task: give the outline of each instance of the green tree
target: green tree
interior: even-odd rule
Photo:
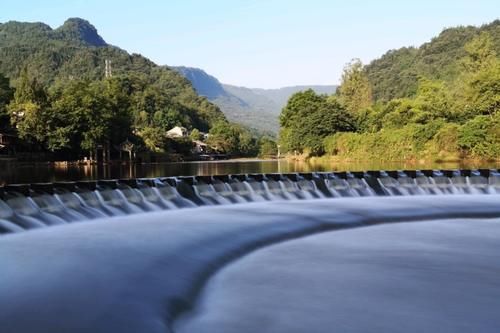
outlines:
[[[341,83],[337,91],[338,96],[340,101],[351,115],[356,116],[364,109],[369,107],[372,103],[372,88],[364,69],[363,65],[359,59],[354,59],[345,66],[341,79]]]
[[[470,155],[475,157],[488,158],[498,158],[500,155],[500,113],[497,113],[493,119],[487,116],[480,115],[467,122],[459,129],[458,136],[458,145]]]
[[[11,122],[17,130],[20,137],[29,141],[34,141],[42,144],[46,139],[48,133],[47,128],[47,111],[49,107],[47,92],[43,86],[34,78],[29,77],[27,69],[24,68],[15,91],[13,99],[7,107]]]
[[[157,152],[164,152],[166,145],[166,140],[165,133],[162,129],[154,127],[143,127],[138,134],[143,141],[145,145],[150,151]]]
[[[467,56],[461,61],[466,71],[473,73],[492,66],[493,62],[497,61],[493,41],[489,33],[483,31],[469,42],[465,44],[464,48]]]
[[[272,157],[276,156],[278,152],[277,145],[276,141],[268,137],[262,137],[259,141],[259,156],[262,157],[268,157],[272,156]]]
[[[197,129],[195,128],[191,131],[190,136],[191,140],[195,141],[202,140],[202,136],[200,131]]]
[[[52,106],[49,119],[50,131],[49,149],[54,150],[69,148],[75,150],[81,150],[92,151],[100,145],[107,145],[118,144],[125,140],[130,134],[130,119],[126,107],[126,102],[119,96],[120,90],[111,83],[106,81],[71,80],[55,88],[51,96]],[[67,134],[66,138],[62,134]]]
[[[500,108],[500,61],[494,49],[492,40],[490,35],[486,33],[482,33],[471,41],[465,47],[467,54],[463,61],[465,71],[460,78],[458,84],[459,94],[455,106],[458,113],[464,114],[463,118],[470,118],[479,115],[488,115],[492,117]]]
[[[246,129],[239,125],[230,123],[223,121],[219,121],[210,129],[209,136],[207,143],[212,147],[219,151],[236,156],[256,156],[258,152],[258,148],[256,140],[252,134]]]
[[[319,95],[310,89],[303,92],[299,92],[291,96],[286,106],[284,107],[280,116],[280,122],[282,127],[280,133],[280,144],[285,152],[308,152],[317,155],[323,153],[323,140],[324,138],[337,132],[349,131],[353,131],[355,128],[353,119],[336,98],[329,98],[325,95]]]
[[[217,150],[226,153],[230,154],[237,153],[239,150],[238,133],[235,128],[235,127],[224,121],[219,121],[210,129],[209,133],[208,144],[213,147]]]
[[[10,118],[7,110],[7,106],[10,102],[14,94],[14,90],[10,86],[10,82],[8,78],[0,74],[0,129],[4,130],[8,128],[10,124]]]

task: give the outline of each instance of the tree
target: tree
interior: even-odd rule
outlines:
[[[465,117],[470,118],[479,115],[489,115],[491,118],[500,108],[500,61],[494,49],[491,37],[488,33],[483,32],[464,46],[467,55],[462,62],[465,70],[460,79],[460,83],[461,91],[457,100],[456,109],[465,113]]]
[[[209,136],[207,143],[217,150],[231,155],[248,156],[252,155],[253,156],[257,155],[258,151],[257,143],[253,135],[246,129],[236,124],[229,123],[224,121],[219,121],[210,129]]]
[[[358,115],[360,111],[368,107],[372,104],[372,88],[364,69],[363,65],[359,59],[354,59],[345,66],[341,79],[341,84],[338,89],[337,92],[339,99],[349,113],[354,116]]]
[[[10,119],[9,115],[7,111],[7,106],[10,102],[14,94],[14,90],[10,86],[10,82],[8,78],[0,74],[0,129],[4,130],[8,128],[10,124]]]
[[[219,121],[210,129],[209,133],[208,144],[218,150],[229,154],[238,152],[239,148],[238,141],[238,134],[233,126],[228,123],[223,121]]]
[[[500,113],[498,113],[492,118],[481,115],[476,117],[469,121],[460,128],[458,134],[458,145],[470,155],[476,157],[497,158],[500,154]]]
[[[466,52],[467,56],[463,59],[462,63],[466,71],[471,73],[479,71],[485,68],[491,67],[496,60],[496,53],[494,49],[494,45],[491,37],[489,33],[485,32],[481,32],[479,35],[474,38],[469,42],[465,44],[464,49]]]
[[[34,78],[29,77],[27,68],[24,68],[16,89],[13,99],[7,107],[11,122],[16,128],[20,137],[29,141],[35,141],[42,144],[46,139],[48,133],[47,128],[47,112],[49,105],[47,93],[44,87]]]
[[[295,151],[302,152],[307,151],[315,155],[323,153],[323,139],[327,136],[340,132],[347,131],[353,131],[355,128],[353,119],[336,98],[329,98],[325,95],[319,95],[310,89],[303,92],[299,92],[291,96],[286,106],[284,107],[280,116],[280,122],[282,127],[280,133],[280,143],[284,151],[290,152]]]
[[[196,128],[191,131],[190,136],[191,140],[195,141],[202,140],[202,136],[200,131]]]
[[[119,90],[107,81],[71,80],[57,87],[51,96],[52,106],[48,123],[50,127],[49,133],[50,137],[49,144],[49,149],[54,150],[68,148],[76,151],[80,150],[93,151],[100,145],[118,144],[125,140],[130,134],[130,122],[125,103],[117,94]],[[54,138],[53,134],[61,134]],[[68,134],[64,138],[62,134]]]
[[[262,137],[259,141],[259,156],[262,157],[276,156],[278,152],[277,145],[276,141],[275,141],[268,137]]]
[[[151,151],[156,152],[165,152],[166,140],[165,133],[162,129],[154,127],[146,127],[142,129],[138,134],[140,138],[144,141],[145,146]]]

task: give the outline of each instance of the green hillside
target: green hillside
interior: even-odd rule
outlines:
[[[280,138],[282,149],[291,152],[302,152],[307,156],[328,154],[338,159],[407,161],[426,160],[438,161],[471,159],[486,160],[500,160],[500,20],[478,27],[460,27],[446,29],[437,37],[417,48],[404,48],[392,51],[364,66],[359,60],[355,60],[346,66],[337,93],[328,97],[317,95],[312,91],[292,95],[280,116]]]
[[[70,18],[61,27],[54,29],[42,23],[8,22],[0,25],[0,73],[10,78],[15,87],[22,70],[26,69],[31,77],[36,77],[38,81],[45,85],[52,85],[60,81],[65,81],[74,79],[99,80],[103,78],[105,70],[105,59],[111,61],[112,73],[114,77],[135,75],[146,81],[146,83],[158,87],[171,100],[195,111],[200,117],[200,126],[207,128],[210,123],[224,117],[219,109],[204,98],[198,96],[188,80],[169,68],[158,66],[148,59],[138,54],[130,54],[120,48],[107,44],[90,23],[78,18]]]
[[[390,50],[380,58],[373,61],[366,66],[365,70],[372,87],[374,101],[388,101],[395,98],[416,96],[419,78],[423,77],[433,80],[441,80],[449,82],[455,79],[463,71],[460,62],[466,55],[465,45],[483,32],[488,33],[493,43],[493,49],[500,55],[500,20],[496,20],[491,23],[478,27],[471,26],[450,28],[444,30],[435,38],[417,48],[411,47],[405,47],[395,50]]]
[[[77,157],[87,150],[104,143],[109,146],[115,146],[127,138],[136,141],[138,145],[154,151],[163,151],[165,147],[164,133],[175,125],[207,132],[214,124],[226,119],[218,107],[196,93],[190,82],[177,72],[165,66],[159,66],[139,54],[130,54],[118,47],[107,44],[90,23],[80,18],[70,18],[60,28],[54,29],[43,23],[6,22],[0,25],[0,74],[10,79],[10,85],[17,90],[9,107],[0,107],[0,127],[5,129],[10,126],[8,115],[10,111],[10,121],[20,137],[35,147],[44,147],[52,151],[67,150]],[[105,61],[110,63],[111,75],[105,78]],[[104,117],[103,119],[91,118],[92,114]],[[118,122],[121,128],[116,128]],[[4,100],[3,105],[9,104]]]

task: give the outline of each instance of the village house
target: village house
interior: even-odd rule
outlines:
[[[171,138],[181,137],[185,137],[188,136],[188,131],[185,127],[175,126],[175,127],[166,132],[166,135]]]

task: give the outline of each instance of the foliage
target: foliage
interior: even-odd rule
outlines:
[[[494,158],[500,156],[500,115],[498,112],[493,119],[490,117],[481,115],[474,118],[466,123],[459,129],[458,138],[458,145],[472,156],[477,157],[485,157]]]
[[[165,137],[165,132],[176,126],[182,126],[191,130],[207,132],[214,124],[231,128],[230,135],[224,136],[224,142],[237,142],[224,146],[233,154],[257,154],[255,138],[250,132],[227,123],[221,111],[204,97],[198,96],[187,79],[168,67],[156,65],[139,54],[130,54],[105,42],[89,22],[74,17],[65,22],[63,26],[53,29],[42,23],[8,22],[0,25],[0,71],[10,77],[10,81],[0,74],[0,124],[3,129],[11,124],[20,137],[34,145],[53,151],[64,151],[78,157],[101,146],[116,147],[127,138],[139,146],[154,152],[177,151],[189,152],[192,143],[172,142]],[[112,77],[104,78],[105,59],[112,63]],[[15,92],[10,87],[11,81],[15,87]]]
[[[147,149],[153,152],[164,152],[166,144],[166,138],[163,131],[159,128],[153,127],[143,127],[138,133],[139,137],[141,137]]]
[[[372,104],[372,90],[371,85],[364,71],[363,65],[359,59],[353,59],[344,69],[341,80],[341,84],[338,89],[337,94],[340,101],[348,112],[355,117],[360,113],[360,111],[368,107]]]
[[[4,76],[0,72],[0,130],[5,130],[9,128],[10,122],[10,118],[7,111],[7,106],[10,102],[13,97],[14,90],[10,86],[10,80]]]
[[[353,119],[336,98],[330,98],[326,95],[318,95],[312,89],[292,95],[280,116],[281,129],[280,134],[280,144],[283,148],[283,152],[290,152],[297,151],[301,153],[307,151],[314,155],[322,154],[324,152],[323,147],[323,139],[327,136],[335,133],[339,131],[345,131],[354,130]]]
[[[500,158],[500,61],[497,50],[500,45],[500,36],[497,32],[490,34],[473,28],[460,28],[445,31],[440,36],[418,50],[407,49],[392,52],[364,68],[357,62],[348,64],[338,96],[323,97],[307,92],[294,95],[282,112],[280,140],[289,152],[294,150],[328,154],[349,159],[386,159],[399,160],[410,159],[475,158],[496,159]],[[454,59],[453,67],[445,75],[437,76],[433,73],[419,74],[412,78],[411,94],[387,90],[378,96],[379,100],[372,104],[366,103],[360,108],[360,96],[367,96],[367,82],[360,77],[366,72],[373,85],[373,69],[382,64],[391,70],[378,72],[376,77],[380,82],[374,85],[375,91],[381,88],[380,83],[392,82],[395,89],[405,88],[405,83],[393,81],[392,70],[406,66],[407,72],[424,73],[423,67],[408,59],[425,53],[425,59],[434,66],[448,55]],[[331,101],[341,101],[340,109],[344,108],[357,122],[356,132],[351,128],[339,127],[332,114],[318,117],[323,109],[322,98]],[[484,30],[493,26],[500,27],[500,20],[479,29]],[[459,47],[462,49],[452,49],[447,53],[447,46]],[[430,49],[438,52],[431,58]],[[359,96],[355,93],[366,91]],[[443,70],[433,67],[433,71]],[[446,40],[453,37],[459,40]],[[409,58],[402,61],[403,56]]]
[[[250,131],[239,125],[222,121],[218,122],[210,129],[209,136],[207,143],[218,151],[224,153],[232,155],[249,156],[255,156],[258,152],[258,146],[255,138]]]
[[[180,138],[167,138],[166,146],[167,150],[184,155],[188,155],[190,154],[193,147],[193,143],[190,138],[182,137]]]
[[[48,120],[46,116],[45,109],[48,105],[48,99],[46,89],[35,79],[30,79],[25,68],[22,73],[18,87],[15,92],[14,97],[7,109],[13,126],[17,129],[20,137],[28,140],[43,141],[47,133],[46,125]]]
[[[420,78],[425,77],[431,80],[450,82],[454,81],[463,71],[463,60],[467,53],[477,46],[485,46],[484,41],[478,41],[467,50],[465,45],[484,33],[489,34],[491,42],[490,46],[496,53],[500,52],[500,20],[496,20],[491,23],[478,27],[473,26],[450,28],[446,29],[430,41],[417,48],[409,47],[389,51],[380,58],[373,61],[365,67],[366,74],[372,86],[374,102],[387,102],[396,98],[410,98],[416,96]]]
[[[259,141],[259,157],[264,157],[277,156],[278,152],[277,142],[268,137],[262,137]]]
[[[191,131],[190,136],[191,140],[196,141],[202,140],[203,138],[201,132],[197,129],[196,128]]]

